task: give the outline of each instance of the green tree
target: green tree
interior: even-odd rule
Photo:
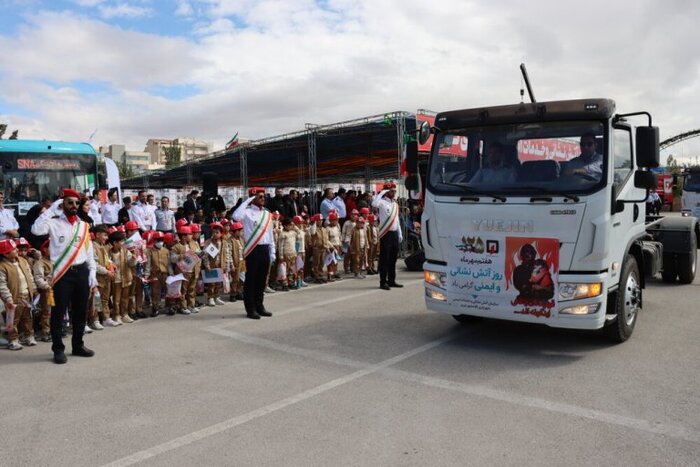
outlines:
[[[667,158],[666,165],[668,169],[671,174],[680,174],[682,170],[681,166],[673,155],[669,155]]]
[[[168,169],[176,167],[181,164],[181,147],[173,142],[171,142],[170,145],[164,148],[165,158],[165,168]]]
[[[125,162],[118,162],[116,163],[119,173],[120,179],[125,179],[130,178],[135,176],[134,171],[132,167]]]

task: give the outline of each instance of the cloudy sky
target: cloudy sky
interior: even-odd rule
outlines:
[[[196,137],[211,142],[217,150],[235,133],[254,139],[303,129],[305,123],[324,124],[397,110],[442,110],[519,102],[519,63],[526,62],[538,100],[611,96],[621,112],[650,110],[663,138],[700,127],[700,55],[695,52],[700,41],[700,2],[692,0],[656,1],[646,0],[532,1],[319,0],[0,0],[0,118],[23,137],[85,141],[95,131],[94,146],[123,142],[130,150],[141,150],[148,138]],[[671,149],[680,158],[700,156],[700,137]]]

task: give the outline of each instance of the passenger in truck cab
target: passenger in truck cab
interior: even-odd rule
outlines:
[[[577,156],[566,163],[564,171],[564,175],[578,175],[588,180],[594,181],[598,181],[602,178],[603,162],[603,156],[596,151],[596,136],[592,133],[587,133],[581,136],[580,143],[581,155]]]
[[[500,142],[494,142],[490,144],[487,156],[487,164],[479,169],[470,180],[470,183],[483,184],[488,184],[511,183],[515,181],[517,176],[517,168],[506,160],[506,150]]]

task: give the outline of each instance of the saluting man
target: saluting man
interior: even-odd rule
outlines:
[[[53,267],[53,288],[55,305],[52,307],[50,325],[52,341],[53,361],[58,364],[66,363],[65,347],[62,341],[61,331],[63,318],[69,303],[73,329],[72,340],[72,356],[92,357],[95,353],[84,345],[83,336],[86,323],[86,315],[88,300],[92,289],[97,286],[96,273],[93,246],[90,240],[89,225],[78,218],[77,213],[80,194],[75,190],[63,188],[61,199],[56,201],[38,217],[31,229],[34,235],[49,235],[49,254]]]
[[[251,319],[258,319],[262,316],[273,316],[270,312],[266,310],[263,303],[267,277],[271,263],[275,257],[275,244],[272,226],[272,215],[265,207],[265,192],[263,188],[255,187],[249,189],[249,199],[242,203],[234,212],[232,216],[234,220],[242,222],[243,226],[244,244],[243,253],[246,265],[246,274],[244,286],[244,303],[247,316]]]
[[[396,191],[396,184],[390,181],[384,183],[383,188],[372,200],[372,206],[378,209],[379,226],[378,233],[380,240],[379,268],[380,282],[380,288],[384,290],[390,290],[391,287],[403,288],[403,285],[396,283],[396,263],[398,256],[399,247],[402,237],[399,220],[399,207],[394,199]]]

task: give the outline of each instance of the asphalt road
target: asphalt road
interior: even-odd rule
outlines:
[[[612,345],[599,335],[491,320],[464,327],[447,316],[426,312],[420,274],[401,272],[398,279],[407,287],[386,292],[379,289],[377,279],[351,280],[266,296],[266,305],[276,316],[258,321],[245,320],[241,302],[213,308],[192,316],[159,317],[91,334],[86,343],[98,353],[93,359],[70,358],[63,367],[51,363],[48,343],[16,352],[0,351],[0,378],[2,390],[0,442],[3,466],[194,465],[278,466],[495,465],[700,465],[700,279],[690,286],[669,286],[654,280],[645,291],[644,308],[632,339],[622,345]]]

